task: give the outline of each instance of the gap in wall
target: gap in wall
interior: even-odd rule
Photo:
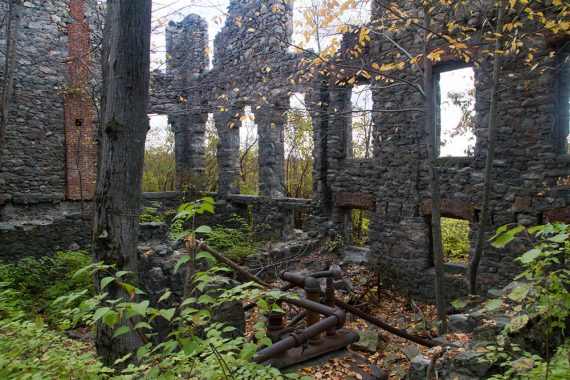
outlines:
[[[439,104],[440,126],[439,152],[441,157],[449,156],[458,157],[464,157],[473,156],[475,144],[475,96],[474,75],[473,68],[468,67],[439,72],[438,91],[440,98]]]

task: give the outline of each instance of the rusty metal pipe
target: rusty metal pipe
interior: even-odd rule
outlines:
[[[310,276],[305,276],[295,272],[284,271],[279,275],[282,279],[304,289],[309,292],[320,292],[320,285],[319,281],[315,278]]]
[[[311,326],[317,323],[321,320],[320,316],[318,312],[309,310],[306,316],[306,321],[307,327]],[[320,301],[320,290],[305,290],[307,300],[317,303],[321,302]],[[313,340],[318,340],[321,336],[318,334],[310,338]],[[308,277],[305,279],[310,279],[313,277]]]
[[[336,301],[336,305],[341,308],[371,323],[393,334],[403,338],[410,341],[420,344],[427,347],[433,347],[439,345],[438,343],[430,340],[425,339],[409,334],[402,330],[394,327],[368,314],[363,312],[356,308],[344,302],[337,299]]]
[[[286,328],[288,328],[296,326],[300,321],[304,319],[308,311],[304,310],[302,311],[290,320],[290,321],[286,326]]]
[[[436,342],[411,335],[402,330],[385,323],[376,318],[353,307],[337,299],[335,304],[343,309],[389,332],[405,339],[422,345],[428,347],[432,347],[440,345]],[[203,242],[199,242],[198,250],[202,249],[210,253],[219,260],[241,274],[245,277],[267,288],[272,288],[272,286],[255,276],[246,271],[245,269],[232,261],[226,258],[221,254],[208,246]],[[250,307],[246,310],[253,308],[255,304],[246,305],[246,307]],[[300,305],[298,306],[305,307]]]
[[[326,279],[325,300],[325,305],[335,308],[335,289],[332,277],[327,277]],[[327,336],[331,336],[335,335],[336,331],[336,330],[335,326],[327,331]]]
[[[334,270],[321,271],[312,273],[308,275],[309,277],[318,278],[327,278],[331,277],[335,279],[339,279],[342,278],[342,274],[340,271],[336,270],[332,269]]]
[[[318,313],[327,317],[334,315],[336,315],[339,323],[335,328],[341,328],[344,324],[346,320],[346,316],[345,312],[338,308],[332,308],[322,304],[305,299],[300,299],[284,298],[283,300],[287,303]]]
[[[254,362],[258,363],[262,363],[278,355],[279,355],[292,348],[300,346],[308,342],[309,339],[326,331],[340,322],[337,315],[333,314],[319,322],[297,333],[293,333],[269,347],[263,349],[257,352],[253,359]]]

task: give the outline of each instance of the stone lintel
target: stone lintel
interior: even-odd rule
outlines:
[[[558,208],[547,211],[543,214],[544,220],[546,222],[555,222],[555,221],[559,222],[570,223],[570,206],[565,206],[567,207]]]
[[[441,216],[473,221],[474,217],[475,211],[474,207],[470,204],[464,201],[458,199],[446,198],[440,198],[440,204]],[[420,211],[421,215],[426,216],[430,216],[432,212],[431,207],[431,199],[427,198],[422,200],[420,207]]]
[[[368,210],[374,210],[375,206],[375,201],[373,196],[369,194],[353,192],[342,192],[336,194],[335,199],[335,207],[346,207],[363,209]]]

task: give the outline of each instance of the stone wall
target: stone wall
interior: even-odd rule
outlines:
[[[152,99],[148,111],[168,115],[176,136],[176,160],[179,188],[200,190],[200,178],[204,171],[204,133],[208,115],[212,113],[218,134],[217,158],[219,167],[218,210],[222,223],[232,213],[247,215],[252,208],[254,220],[265,238],[284,238],[292,228],[291,215],[295,209],[311,214],[307,227],[328,237],[343,235],[350,242],[351,210],[357,207],[371,211],[369,242],[374,264],[385,279],[416,297],[433,298],[434,271],[430,235],[430,196],[422,95],[414,86],[390,85],[357,73],[372,62],[382,63],[389,59],[382,54],[393,49],[393,41],[377,34],[355,61],[346,51],[357,42],[357,33],[348,33],[337,60],[348,68],[342,73],[323,72],[307,81],[301,73],[303,56],[288,49],[292,31],[292,9],[287,1],[231,0],[224,28],[215,38],[213,64],[209,68],[207,23],[199,15],[190,15],[180,22],[167,24],[168,70],[153,73]],[[81,117],[63,117],[66,66],[55,64],[69,57],[67,27],[83,21],[65,22],[61,9],[69,9],[71,0],[27,1],[20,67],[17,72],[14,117],[8,127],[7,164],[0,168],[0,200],[4,205],[1,216],[15,226],[15,217],[33,211],[25,204],[37,204],[36,210],[67,198],[71,198],[69,170],[70,136],[65,137],[64,128]],[[568,74],[553,70],[529,73],[521,58],[509,57],[504,61],[501,85],[506,89],[499,94],[497,146],[493,177],[492,220],[487,237],[499,226],[508,223],[536,224],[561,218],[568,220],[570,201],[569,186],[555,187],[558,178],[570,176],[570,164],[564,139],[568,124]],[[490,83],[479,67],[474,66],[476,104],[476,143],[473,157],[440,158],[442,215],[469,220],[473,250],[482,195]],[[283,132],[291,93],[304,92],[314,130],[314,198],[309,201],[284,199],[284,151]],[[246,106],[252,107],[259,134],[260,197],[239,195],[239,130]],[[373,158],[352,159],[351,91],[354,84],[371,84],[373,103]],[[482,289],[506,283],[518,269],[511,260],[526,248],[522,244],[497,251],[488,246],[480,268]],[[485,27],[481,22],[483,10],[455,14],[474,28],[470,42],[473,54],[483,54],[487,43],[480,38]],[[548,57],[553,48],[548,39],[539,37],[531,41],[535,57],[543,58],[554,67],[565,57]],[[464,293],[461,266],[446,265],[450,297]],[[423,52],[418,34],[411,31],[391,38],[413,55]],[[412,66],[397,74],[411,83],[421,83],[421,72]],[[442,62],[435,66],[436,73],[462,65],[449,54],[444,54]],[[152,201],[175,208],[176,193]],[[5,227],[7,241],[16,235],[17,228]],[[60,202],[50,207],[57,209],[67,208]],[[482,67],[489,70],[491,64],[487,59]],[[0,52],[6,43],[0,39]]]
[[[430,207],[423,207],[430,198],[427,156],[423,127],[423,101],[421,93],[415,88],[405,85],[387,86],[373,78],[367,81],[371,84],[373,96],[373,116],[374,157],[366,160],[351,159],[348,148],[351,125],[345,116],[350,107],[350,88],[345,80],[336,77],[329,82],[330,102],[327,106],[343,113],[337,116],[332,111],[326,124],[315,122],[316,133],[328,134],[326,153],[326,183],[336,201],[332,209],[333,232],[343,234],[349,241],[350,208],[370,209],[367,199],[374,198],[369,240],[378,269],[385,279],[414,296],[432,299],[434,274],[430,238]],[[570,176],[570,161],[564,149],[560,149],[560,131],[568,129],[567,120],[559,116],[568,114],[568,105],[557,98],[568,95],[567,72],[548,70],[542,73],[529,73],[521,58],[508,57],[503,64],[501,87],[507,89],[499,94],[497,146],[494,164],[491,225],[487,237],[499,226],[509,223],[536,224],[565,215],[570,201],[568,186],[552,190],[558,178]],[[490,84],[479,67],[474,66],[476,97],[476,142],[474,157],[438,159],[443,216],[468,219],[471,227],[471,250],[474,246],[482,194]],[[480,279],[484,290],[506,282],[519,270],[512,260],[526,248],[521,245],[497,251],[487,244],[481,266]],[[363,62],[382,62],[381,53],[393,48],[393,41],[377,37],[367,55],[358,57],[358,62],[344,61],[348,65]],[[413,55],[421,54],[422,44],[415,33],[403,33],[394,37],[396,42]],[[458,273],[462,269],[456,265],[448,265],[448,290],[450,298],[466,291]],[[555,58],[547,58],[553,48],[540,36],[530,43],[536,50],[534,55],[546,59],[549,66],[556,67]],[[469,20],[476,30],[472,35],[473,51],[480,52],[489,47],[481,39],[482,26]],[[411,83],[423,83],[420,72],[412,68],[396,74]],[[450,55],[434,67],[435,72],[462,65]],[[360,193],[361,201],[343,201],[346,193]],[[393,109],[410,110],[405,112],[384,112]]]
[[[91,63],[85,53],[94,41],[90,36],[96,25],[100,25],[96,2],[91,0],[34,0],[23,2],[20,7],[21,21],[20,35],[16,57],[13,100],[7,127],[4,160],[0,169],[0,207],[8,203],[58,202],[68,198],[79,200],[81,193],[86,200],[93,193],[95,148],[92,105],[91,98],[86,90],[90,76],[89,67]],[[6,29],[0,30],[0,59],[3,63],[6,44]],[[7,5],[4,0],[0,5],[0,14],[6,14]],[[4,78],[4,73],[0,71],[0,78]],[[82,175],[80,183],[78,168]]]

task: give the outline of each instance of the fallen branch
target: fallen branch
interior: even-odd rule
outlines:
[[[427,369],[426,376],[426,380],[432,380],[437,377],[435,369],[435,366],[437,361],[445,352],[447,350],[446,347],[442,347],[442,348],[437,350],[433,355],[430,360],[430,362]]]

